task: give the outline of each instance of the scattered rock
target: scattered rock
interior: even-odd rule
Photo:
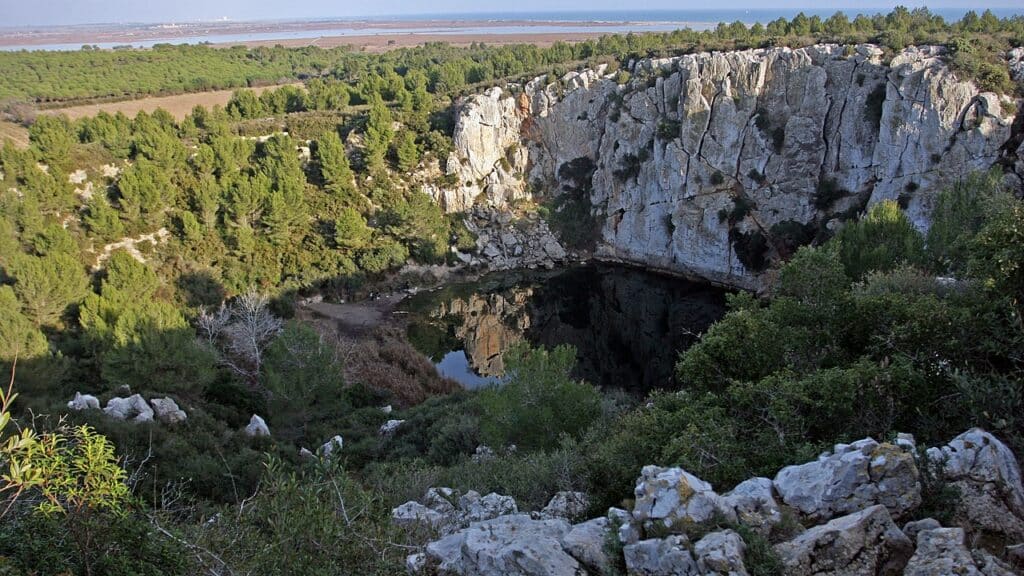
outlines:
[[[630,575],[641,576],[679,576],[696,575],[698,571],[697,564],[688,548],[689,540],[683,535],[674,535],[663,539],[649,539],[625,546],[623,550],[627,571]]]
[[[824,454],[818,461],[783,468],[774,479],[774,487],[784,504],[794,508],[811,520],[821,521],[879,504],[885,505],[893,516],[898,518],[921,503],[921,488],[918,472],[912,451],[906,451],[892,444],[880,444],[868,438],[848,445],[840,444],[835,446],[833,452]]]
[[[104,410],[107,415],[118,420],[127,420],[138,423],[145,422],[152,422],[154,415],[154,411],[146,402],[141,395],[136,394],[127,398],[115,397],[109,400]]]
[[[861,511],[834,519],[823,525],[813,527],[790,541],[778,544],[774,548],[784,563],[787,576],[809,576],[823,574],[830,574],[838,576],[894,576],[899,575],[913,553],[914,547],[908,538],[897,528],[885,506],[877,505]]]
[[[945,479],[960,491],[960,503],[958,514],[974,527],[990,532],[1004,535],[1012,540],[1024,541],[1024,488],[1019,467],[1015,457],[1008,447],[988,432],[975,428],[958,436],[943,448],[931,448],[926,452],[930,460],[941,463]]]
[[[180,409],[174,400],[168,397],[163,398],[152,398],[150,402],[157,419],[166,424],[175,424],[183,422],[187,419],[187,414],[184,410]]]
[[[646,526],[656,523],[668,528],[689,524],[706,522],[719,513],[730,519],[735,519],[735,514],[724,499],[713,491],[710,484],[679,468],[664,468],[653,466],[645,466],[635,488],[635,505],[632,516]]]
[[[905,524],[902,530],[907,537],[913,542],[917,542],[917,536],[920,532],[928,530],[933,530],[942,528],[941,524],[936,520],[932,518],[925,518],[925,519],[909,522]]]
[[[270,431],[263,418],[254,414],[251,418],[249,423],[245,428],[245,434],[250,437],[270,437]]]
[[[908,576],[945,576],[949,575],[968,576],[1012,576],[1013,572],[988,554],[978,551],[973,554],[966,547],[964,530],[960,528],[937,528],[921,531],[917,537],[917,549],[907,565],[903,575]]]
[[[490,519],[505,515],[518,513],[517,505],[513,497],[492,493],[482,496],[477,491],[470,491],[459,498],[459,508],[462,513],[462,521],[466,523]]]
[[[472,460],[475,462],[483,462],[493,460],[496,456],[493,450],[489,446],[481,445],[476,448],[475,452],[472,456]]]
[[[404,420],[389,420],[379,428],[379,434],[382,436],[389,436],[393,434],[404,422]]]
[[[396,524],[407,526],[417,525],[430,528],[442,534],[448,534],[465,527],[472,523],[518,513],[517,504],[512,497],[492,493],[482,496],[477,491],[470,491],[463,495],[450,488],[429,488],[422,499],[422,503],[411,501],[401,505],[392,510],[392,519]]]
[[[308,460],[313,459],[316,457],[313,452],[304,447],[299,449],[299,456],[304,459]]]
[[[87,180],[88,176],[87,171],[83,169],[79,169],[68,174],[68,179],[69,183],[76,185],[81,184]]]
[[[607,516],[612,526],[617,526],[617,533],[620,543],[625,544],[634,544],[640,540],[641,536],[641,527],[638,522],[634,520],[633,515],[628,511],[618,508],[608,508]]]
[[[597,574],[610,574],[613,561],[609,556],[607,543],[610,529],[610,524],[608,518],[597,518],[575,525],[562,539],[563,549],[588,569]]]
[[[746,548],[746,544],[737,532],[730,530],[724,530],[710,533],[706,535],[694,545],[693,553],[697,558],[698,569],[700,574],[726,574],[732,576],[746,576],[747,572],[743,559]]]
[[[518,575],[523,576],[585,576],[586,572],[576,559],[567,553],[562,546],[562,540],[572,527],[563,519],[535,520],[526,515],[514,514],[478,522],[456,533],[429,544],[426,549],[427,561],[422,563],[425,570],[434,567],[439,574],[486,576]]]
[[[581,518],[587,511],[590,505],[589,499],[585,493],[581,492],[566,491],[562,491],[555,494],[546,506],[540,511],[540,517],[545,518],[562,518],[573,520]]]
[[[325,443],[318,449],[318,453],[321,458],[330,458],[335,451],[340,452],[345,444],[342,436],[337,435]]]
[[[81,411],[91,409],[100,409],[100,404],[97,397],[87,394],[83,394],[76,392],[74,399],[73,399],[67,403],[68,410]]]
[[[391,405],[386,405],[381,408],[381,411],[386,415],[388,415],[392,413],[393,409]]]
[[[723,496],[724,503],[732,509],[739,521],[749,526],[765,536],[770,532],[772,527],[778,524],[782,518],[781,511],[773,495],[773,484],[771,479],[760,477],[746,480],[738,485],[731,491]]]

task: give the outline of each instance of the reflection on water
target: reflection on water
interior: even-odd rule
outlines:
[[[499,381],[505,370],[503,356],[510,346],[524,339],[535,345],[550,347],[565,343],[576,346],[578,357],[577,376],[602,386],[641,390],[670,386],[677,354],[691,345],[699,334],[724,313],[724,292],[715,288],[626,268],[602,266],[588,266],[546,273],[517,273],[488,276],[478,282],[454,285],[410,298],[402,306],[409,314],[408,336],[415,346],[435,361],[441,372],[472,388]]]

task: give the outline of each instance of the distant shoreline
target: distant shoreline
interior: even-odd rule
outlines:
[[[0,29],[0,49],[76,49],[84,45],[100,45],[108,48],[112,45],[134,45],[161,43],[199,43],[205,41],[216,46],[247,45],[309,45],[328,39],[333,46],[347,44],[376,46],[378,41],[363,42],[367,38],[399,39],[410,36],[436,39],[454,38],[453,43],[464,41],[469,36],[484,38],[491,37],[526,37],[539,35],[550,41],[554,34],[569,39],[584,39],[612,33],[661,31],[686,27],[710,27],[714,24],[703,22],[617,21],[597,20],[591,21],[557,20],[546,21],[525,19],[503,20],[450,20],[391,20],[385,21],[357,20],[329,20],[301,22],[236,22],[147,25],[104,25],[41,27],[26,29]]]

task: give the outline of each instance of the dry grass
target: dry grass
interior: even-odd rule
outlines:
[[[16,146],[20,148],[26,148],[29,144],[29,138],[27,129],[17,124],[8,121],[0,120],[0,146],[4,140],[12,140]]]
[[[121,112],[129,117],[133,117],[141,111],[152,112],[159,108],[166,110],[176,119],[180,121],[196,106],[211,108],[215,105],[226,105],[235,90],[219,90],[159,97],[149,97],[140,99],[101,103],[40,110],[40,114],[64,114],[73,119],[93,116],[102,111],[112,114]],[[253,88],[252,90],[258,94],[266,90],[279,87],[279,85]]]

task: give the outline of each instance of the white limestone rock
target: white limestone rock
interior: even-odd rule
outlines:
[[[688,548],[689,540],[683,535],[674,535],[663,539],[649,539],[625,546],[623,550],[627,571],[630,575],[641,576],[684,576],[700,574],[697,563]]]
[[[913,455],[891,444],[880,444],[869,438],[846,445],[835,445],[833,452],[825,454],[817,461],[784,468],[775,477],[773,484],[783,503],[796,509],[809,519],[821,521],[867,508],[876,504],[883,504],[893,516],[899,517],[917,507],[921,501],[921,488],[918,471]]]
[[[80,411],[92,409],[100,409],[100,402],[95,396],[87,394],[81,394],[80,392],[76,392],[75,397],[66,404],[69,410]]]
[[[813,527],[790,541],[778,544],[774,548],[784,564],[786,574],[792,576],[809,576],[823,574],[839,576],[898,576],[913,554],[913,543],[895,526],[885,506],[877,505],[861,511],[834,519],[825,524]]]
[[[250,437],[270,437],[270,430],[263,418],[255,414],[252,415],[249,423],[244,430],[245,434]]]
[[[587,511],[590,505],[589,499],[585,493],[573,491],[560,491],[553,496],[549,502],[540,512],[541,518],[564,518],[570,520],[575,520],[581,518]]]
[[[386,421],[380,428],[378,433],[382,436],[389,436],[395,433],[395,432],[404,422],[404,420],[397,420],[394,419]]]
[[[344,443],[343,437],[339,435],[336,435],[326,442],[319,448],[317,452],[320,457],[325,459],[330,457],[343,449]]]
[[[150,403],[157,419],[166,424],[176,424],[186,421],[188,416],[186,412],[180,408],[174,400],[168,397],[162,398],[154,398],[150,399]]]
[[[592,572],[598,574],[610,574],[614,561],[609,557],[607,544],[611,527],[608,518],[600,517],[577,524],[562,538],[563,549]]]
[[[719,574],[731,576],[746,576],[748,573],[743,560],[746,547],[745,543],[737,532],[730,530],[723,530],[707,534],[694,545],[693,552],[697,559],[699,574]]]
[[[717,514],[721,514],[730,519],[735,519],[735,514],[726,501],[713,490],[710,484],[679,468],[664,468],[653,466],[645,466],[635,488],[635,504],[633,512],[633,518],[647,526],[659,525],[665,528],[679,527],[695,523],[700,523],[710,520]]]
[[[766,536],[782,519],[781,511],[774,497],[772,480],[761,477],[746,480],[738,485],[731,491],[723,495],[724,504],[732,509],[739,521]]]
[[[1004,535],[1017,541],[1024,541],[1024,488],[1018,463],[1011,450],[993,435],[979,428],[975,428],[963,433],[941,448],[931,448],[926,452],[930,459],[941,464],[944,478],[960,491],[959,515],[974,528]]]
[[[990,555],[982,551],[971,552],[965,545],[965,534],[963,528],[937,528],[921,531],[917,537],[917,548],[903,572],[904,576],[1012,576],[1014,572]]]
[[[127,398],[116,397],[109,399],[104,411],[107,415],[118,420],[125,420],[137,423],[153,421],[154,411],[140,394],[135,394]]]

